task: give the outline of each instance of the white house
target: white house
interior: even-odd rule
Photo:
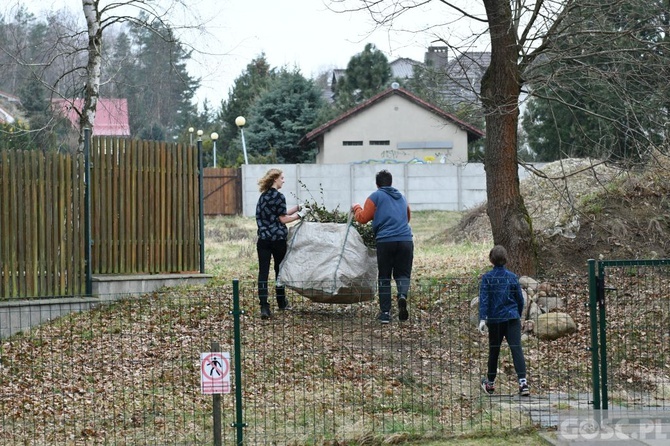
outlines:
[[[422,66],[422,63],[408,58],[399,58],[389,63],[391,70],[392,74],[392,78],[400,80],[410,79],[414,77],[414,66]]]
[[[436,162],[453,164],[464,163],[468,160],[468,143],[484,136],[483,132],[452,115],[423,100],[403,88],[391,88],[362,103],[338,117],[320,126],[303,137],[299,144],[306,145],[313,141],[317,142],[318,152],[316,158],[316,164],[329,164],[379,162]]]

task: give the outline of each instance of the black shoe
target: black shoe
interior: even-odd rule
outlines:
[[[277,299],[278,307],[279,310],[287,310],[291,309],[291,307],[289,301],[285,297],[283,298],[279,298]]]
[[[270,310],[269,305],[262,305],[261,308],[261,319],[268,319],[272,317],[271,311]]]
[[[407,308],[407,301],[406,296],[402,295],[401,294],[398,298],[399,319],[400,321],[404,321],[408,320],[409,316],[409,314]]]
[[[481,385],[482,388],[486,393],[490,395],[494,393],[495,391],[495,385],[493,382],[489,382],[487,378],[482,378]]]
[[[383,312],[379,314],[378,319],[382,324],[389,324],[391,319],[390,312]]]
[[[527,383],[524,383],[519,385],[519,395],[522,396],[530,396],[530,392],[529,387]]]

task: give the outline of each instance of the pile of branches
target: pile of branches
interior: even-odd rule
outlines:
[[[325,223],[350,223],[357,231],[361,236],[366,246],[372,249],[376,249],[376,242],[371,223],[363,224],[357,222],[350,211],[343,211],[339,210],[339,206],[332,210],[327,209],[323,203],[319,203],[312,196],[312,199],[304,201],[303,206],[309,207],[311,211],[305,218],[306,221]],[[300,183],[302,188],[307,190],[304,184]],[[323,196],[323,189],[321,193]]]

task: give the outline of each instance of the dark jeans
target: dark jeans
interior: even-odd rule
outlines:
[[[489,342],[489,353],[487,367],[487,378],[490,382],[494,381],[496,377],[500,350],[503,339],[506,339],[511,351],[515,370],[517,374],[518,379],[526,378],[526,367],[525,360],[521,344],[521,324],[520,319],[514,319],[497,323],[491,322],[487,322]]]
[[[395,279],[398,295],[408,295],[413,261],[413,254],[414,246],[412,241],[405,241],[401,242],[378,242],[376,246],[377,252],[379,297],[380,312],[390,312],[391,308],[391,278]]]
[[[271,260],[274,259],[275,280],[278,275],[280,265],[285,256],[287,249],[287,244],[286,240],[280,240],[272,241],[259,239],[257,242],[257,252],[259,261],[258,282],[258,293],[260,305],[268,305],[268,280]],[[276,296],[279,303],[285,299],[285,287],[275,287]]]

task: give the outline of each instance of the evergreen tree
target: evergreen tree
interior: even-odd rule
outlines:
[[[218,146],[222,155],[220,161],[216,164],[227,166],[241,165],[244,161],[238,127],[235,124],[235,120],[239,115],[248,118],[251,107],[266,89],[268,85],[276,75],[276,71],[268,64],[263,53],[252,60],[241,75],[236,78],[226,101],[222,102],[220,110],[217,115],[218,124],[220,128]]]
[[[654,1],[644,6],[637,0],[626,0],[611,8],[604,8],[594,5],[573,10],[568,18],[570,25],[564,37],[553,40],[546,58],[538,62],[528,73],[532,95],[522,123],[529,146],[541,161],[550,161],[565,157],[594,157],[633,160],[645,157],[650,148],[660,144],[667,119],[667,98],[669,92],[665,76],[658,74],[669,71],[670,61],[661,43],[667,38],[667,13],[662,2]],[[597,29],[605,34],[592,34],[591,29]],[[656,8],[656,15],[644,11]]]
[[[16,94],[30,71],[25,64],[16,62],[24,60],[35,62],[34,57],[41,46],[42,37],[44,30],[44,26],[39,24],[33,14],[29,12],[25,6],[19,5],[13,17],[9,19],[2,17],[0,24],[0,90]]]
[[[56,133],[54,129],[55,116],[53,112],[46,94],[45,89],[38,79],[31,76],[26,81],[21,87],[19,91],[19,96],[24,109],[29,128],[28,136],[29,146],[25,149],[39,149],[45,151],[56,148]]]
[[[336,106],[341,110],[346,110],[362,102],[380,92],[390,87],[389,83],[392,76],[392,72],[386,56],[372,44],[369,43],[365,45],[364,51],[352,57],[347,66],[344,76],[335,87],[336,100]]]
[[[268,85],[267,89],[251,107],[248,118],[247,147],[248,152],[255,162],[290,163],[299,163],[314,162],[316,149],[315,143],[306,148],[299,147],[298,142],[307,133],[316,127],[320,111],[325,105],[321,93],[315,86],[312,80],[306,79],[298,70],[289,71],[284,68],[280,70],[275,79]]]
[[[20,123],[9,124],[9,123],[0,122],[0,151],[7,150],[31,150],[35,148],[34,144],[30,138],[29,129],[24,124]]]
[[[128,98],[131,130],[132,134],[151,139],[161,137],[171,141],[177,139],[189,125],[189,117],[197,115],[197,111],[192,99],[195,91],[199,85],[199,81],[191,77],[186,70],[186,62],[190,59],[191,53],[186,51],[174,35],[173,31],[157,20],[150,24],[131,28],[130,35],[133,41],[133,52],[135,56],[135,64],[132,77],[125,88],[119,90]]]
[[[136,71],[137,64],[135,60],[138,55],[133,53],[131,38],[125,30],[112,37],[110,35],[110,44],[102,48],[106,49],[103,65],[103,81],[100,88],[101,97],[114,98],[123,98],[130,99],[138,94],[140,89],[136,85]]]

